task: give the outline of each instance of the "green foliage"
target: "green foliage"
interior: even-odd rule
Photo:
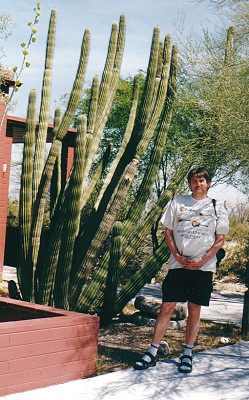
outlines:
[[[226,250],[227,254],[225,259],[221,264],[218,270],[217,275],[218,278],[224,278],[222,277],[232,276],[236,277],[239,282],[246,283],[248,284],[248,274],[249,252],[249,240],[235,243],[234,247],[230,247]]]
[[[172,136],[170,134],[168,144],[172,150],[171,154],[174,164],[180,161],[183,154],[189,152],[196,154],[196,163],[207,165],[217,180],[233,184],[235,179],[238,187],[238,176],[244,177],[239,181],[240,187],[245,188],[248,180],[248,168],[249,164],[247,130],[248,100],[248,93],[246,89],[248,80],[248,52],[244,52],[248,39],[241,40],[241,31],[245,33],[248,26],[248,14],[244,8],[244,17],[247,21],[247,26],[241,27],[239,36],[233,26],[229,27],[226,38],[224,31],[212,35],[205,31],[202,38],[190,37],[181,56],[179,78],[178,100],[176,104],[174,116],[171,127]],[[242,142],[246,146],[241,146]]]
[[[232,215],[229,220],[230,224],[229,234],[226,237],[226,256],[220,265],[217,275],[219,279],[226,276],[232,275],[238,279],[238,281],[249,284],[248,268],[249,268],[249,220],[241,222],[239,218]]]
[[[249,231],[249,224],[248,220],[244,222],[239,221],[238,218],[234,217],[235,216],[230,216],[229,220],[230,226],[228,235],[226,236],[226,240],[231,241],[244,241]]]

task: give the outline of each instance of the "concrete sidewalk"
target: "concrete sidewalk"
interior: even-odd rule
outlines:
[[[209,320],[214,322],[231,323],[237,325],[241,327],[243,310],[244,292],[237,292],[226,290],[219,291],[214,289],[214,290],[211,296],[210,307],[202,307],[201,312],[201,319],[205,320]],[[137,294],[139,295],[153,297],[161,300],[161,283],[156,283],[154,284],[146,284],[142,290]],[[247,289],[244,285],[241,290],[247,291],[245,290]],[[133,304],[135,299],[132,300]]]
[[[178,374],[178,359],[167,360],[158,362],[156,366],[145,371],[136,371],[132,368],[95,377],[75,381],[2,397],[5,400],[109,400],[113,399],[124,400],[201,400],[249,400],[249,341],[209,350],[194,354],[193,363],[193,372],[189,374]],[[229,322],[241,326],[243,306],[243,293],[221,292],[213,291],[210,307],[202,307],[201,319],[223,322]],[[146,285],[139,294],[161,298],[161,285]]]
[[[177,372],[178,360],[174,359],[158,362],[156,366],[145,371],[135,371],[131,368],[101,376],[71,382],[42,389],[38,389],[23,393],[6,396],[2,397],[6,400],[84,400],[109,400],[113,399],[124,400],[147,400],[151,399],[164,400],[238,400],[249,400],[249,391],[248,387],[249,379],[249,341],[227,346],[194,354],[193,371],[191,374],[181,374]]]

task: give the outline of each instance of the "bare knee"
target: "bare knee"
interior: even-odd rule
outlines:
[[[175,302],[163,302],[161,306],[160,313],[162,316],[171,315],[173,312],[175,308],[176,304]]]
[[[188,302],[188,311],[189,317],[194,316],[192,317],[197,317],[197,319],[200,315],[201,310],[201,306],[190,302]]]

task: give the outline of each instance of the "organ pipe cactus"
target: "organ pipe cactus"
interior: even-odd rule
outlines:
[[[50,214],[52,220],[52,218],[54,213],[61,189],[61,179],[62,181],[61,172],[61,151],[59,151],[56,160],[51,180],[50,191]],[[54,122],[54,126],[53,131],[54,139],[55,139],[57,131],[61,121],[61,112],[60,108],[55,109]]]
[[[61,142],[66,135],[74,114],[76,108],[78,104],[84,81],[87,63],[90,47],[90,33],[87,29],[84,34],[78,68],[73,87],[66,110],[61,122],[55,139],[51,147],[43,172],[39,186],[37,196],[35,200],[33,214],[33,223],[31,231],[31,239],[29,259],[31,264],[33,273],[31,277],[28,278],[31,279],[32,288],[34,286],[35,273],[37,266],[38,256],[40,244],[40,240],[46,199],[52,175],[55,162],[61,147]],[[34,300],[35,293],[33,291],[30,295],[32,300]],[[29,301],[29,298],[25,299]]]
[[[36,93],[33,89],[29,94],[29,99],[27,115],[27,128],[24,145],[23,156],[21,180],[21,187],[19,203],[19,222],[20,230],[19,228],[20,236],[20,264],[18,270],[18,274],[19,282],[23,297],[28,297],[31,290],[30,282],[27,278],[32,272],[28,268],[28,255],[30,239],[30,235],[32,220],[32,170],[31,168],[33,156],[33,149],[35,141],[35,124],[36,102]]]
[[[54,9],[51,13],[48,33],[44,72],[42,89],[41,98],[41,104],[39,116],[39,127],[38,131],[35,145],[33,173],[33,198],[35,199],[42,174],[43,169],[44,165],[44,156],[47,134],[48,125],[49,119],[50,103],[51,91],[52,67],[53,60],[54,54],[55,40],[56,20],[56,13]]]
[[[122,224],[120,221],[116,221],[113,227],[112,234],[112,238],[110,250],[110,258],[108,272],[104,294],[102,309],[102,313],[101,318],[102,324],[106,324],[110,323],[114,314],[114,308],[117,295],[117,291],[119,280],[119,263],[122,252]]]
[[[174,46],[172,53],[169,84],[167,101],[165,103],[165,107],[163,115],[155,141],[154,148],[152,149],[150,162],[144,176],[144,178],[138,190],[137,196],[130,209],[131,218],[128,212],[128,217],[124,223],[124,237],[126,237],[126,232],[134,232],[135,226],[140,218],[146,202],[149,196],[156,174],[159,165],[170,124],[176,88],[177,56],[177,48]],[[96,301],[96,295],[99,290],[98,285],[103,286],[107,270],[108,263],[105,257],[101,265],[96,273],[91,283],[80,296],[79,290],[71,293],[73,305],[77,297],[77,310],[83,307],[86,312],[90,306],[92,308]],[[84,259],[84,263],[89,268],[97,254],[99,248],[97,243],[90,248]],[[165,41],[165,52],[162,82],[165,78],[165,71],[168,76],[168,74],[165,70],[169,69],[169,38],[167,37]],[[92,243],[98,242],[100,247],[100,241],[95,237],[92,242]],[[104,231],[105,235],[107,235],[107,227],[105,224]],[[156,221],[155,219],[148,227],[149,229]],[[142,236],[142,238],[138,232],[138,237],[142,239],[146,236]],[[144,141],[148,141],[148,138],[144,136]],[[167,91],[167,84],[164,90]],[[99,232],[102,227],[100,226],[98,230]],[[125,251],[124,254],[131,254]],[[152,47],[152,51],[154,51],[153,44]],[[79,280],[82,278],[78,275]],[[138,154],[136,158],[140,158]],[[141,232],[145,231],[141,228]],[[100,271],[102,267],[104,271]],[[162,110],[162,105],[159,106]],[[129,241],[127,245],[129,248]],[[134,250],[133,255],[136,254]],[[148,234],[149,230],[145,233]]]
[[[72,170],[69,183],[66,189],[64,207],[67,211],[62,233],[60,252],[59,254],[55,277],[54,294],[54,300],[55,306],[60,308],[69,309],[68,300],[69,279],[73,257],[74,243],[79,230],[80,220],[80,202],[82,190],[83,178],[84,162],[86,127],[86,117],[82,116],[80,119],[80,123],[78,129],[78,135],[76,141],[74,161],[73,169]]]
[[[51,87],[51,74],[55,33],[56,11],[52,10],[47,42],[47,48],[39,122],[39,135],[34,147],[35,105],[35,92],[31,91],[27,119],[27,132],[24,150],[23,169],[20,200],[21,252],[19,275],[20,288],[24,299],[63,308],[86,312],[94,312],[103,305],[104,320],[109,321],[114,314],[120,311],[125,304],[144,283],[156,273],[169,254],[167,246],[163,243],[156,252],[127,283],[117,295],[119,269],[123,269],[131,261],[145,236],[149,234],[151,227],[159,217],[165,205],[170,199],[189,166],[178,172],[175,179],[152,208],[145,213],[145,207],[154,183],[169,129],[176,93],[177,57],[177,46],[171,46],[169,35],[161,42],[159,26],[154,29],[144,90],[139,104],[139,90],[138,77],[134,78],[133,98],[128,122],[121,145],[111,165],[106,169],[112,145],[107,148],[103,158],[99,159],[95,173],[92,168],[98,154],[98,149],[119,81],[122,58],[124,49],[126,24],[125,15],[121,15],[119,22],[113,24],[103,73],[100,81],[97,75],[93,77],[88,115],[80,117],[74,152],[74,164],[65,186],[58,183],[61,147],[73,118],[82,90],[90,48],[90,32],[87,28],[84,34],[78,68],[66,110],[63,116],[57,109],[55,116],[54,139],[43,169],[44,151],[44,139],[47,129]],[[140,161],[150,142],[152,142],[149,164],[139,187],[136,192],[134,200],[120,224],[119,220],[120,208],[125,202],[133,183]],[[45,253],[41,247],[41,240],[45,207],[50,189],[51,216],[50,231]],[[32,191],[32,180],[36,189]]]

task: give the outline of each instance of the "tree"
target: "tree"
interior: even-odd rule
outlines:
[[[241,183],[240,188],[246,190],[244,183],[248,181],[248,141],[247,136],[248,114],[248,42],[246,34],[248,27],[248,2],[239,2],[230,18],[235,21],[242,12],[247,23],[241,24],[238,33],[236,28],[230,27],[227,34],[223,31],[212,35],[204,30],[202,38],[188,38],[181,53],[178,94],[174,117],[171,128],[175,132],[172,136],[174,141],[172,148],[174,150],[177,139],[178,149],[182,147],[185,151],[195,151],[197,163],[201,162],[209,166],[218,181],[237,185]],[[187,147],[184,146],[184,138],[188,139],[186,143]]]
[[[30,27],[30,35],[27,42],[23,41],[20,44],[22,51],[22,58],[20,67],[15,66],[10,70],[4,68],[0,63],[0,84],[4,86],[6,78],[12,80],[14,84],[13,83],[12,91],[10,95],[0,90],[0,93],[5,99],[6,104],[5,111],[0,121],[0,130],[5,116],[12,104],[14,93],[18,91],[21,84],[20,78],[23,70],[30,67],[30,63],[27,58],[31,44],[36,42],[36,35],[37,31],[36,26],[39,22],[40,10],[40,2],[37,2],[35,7],[33,8],[35,15],[33,22],[31,21],[28,22],[28,26]],[[15,26],[15,25],[10,16],[4,13],[0,13],[0,34],[6,39],[11,33],[11,28]],[[0,60],[1,58],[1,51],[3,57],[4,52],[3,48],[0,48]]]
[[[0,39],[3,40],[7,40],[8,38],[12,33],[13,28],[17,26],[16,25],[8,13],[2,12],[0,12]],[[4,48],[2,45],[0,48],[0,61],[5,55]]]

